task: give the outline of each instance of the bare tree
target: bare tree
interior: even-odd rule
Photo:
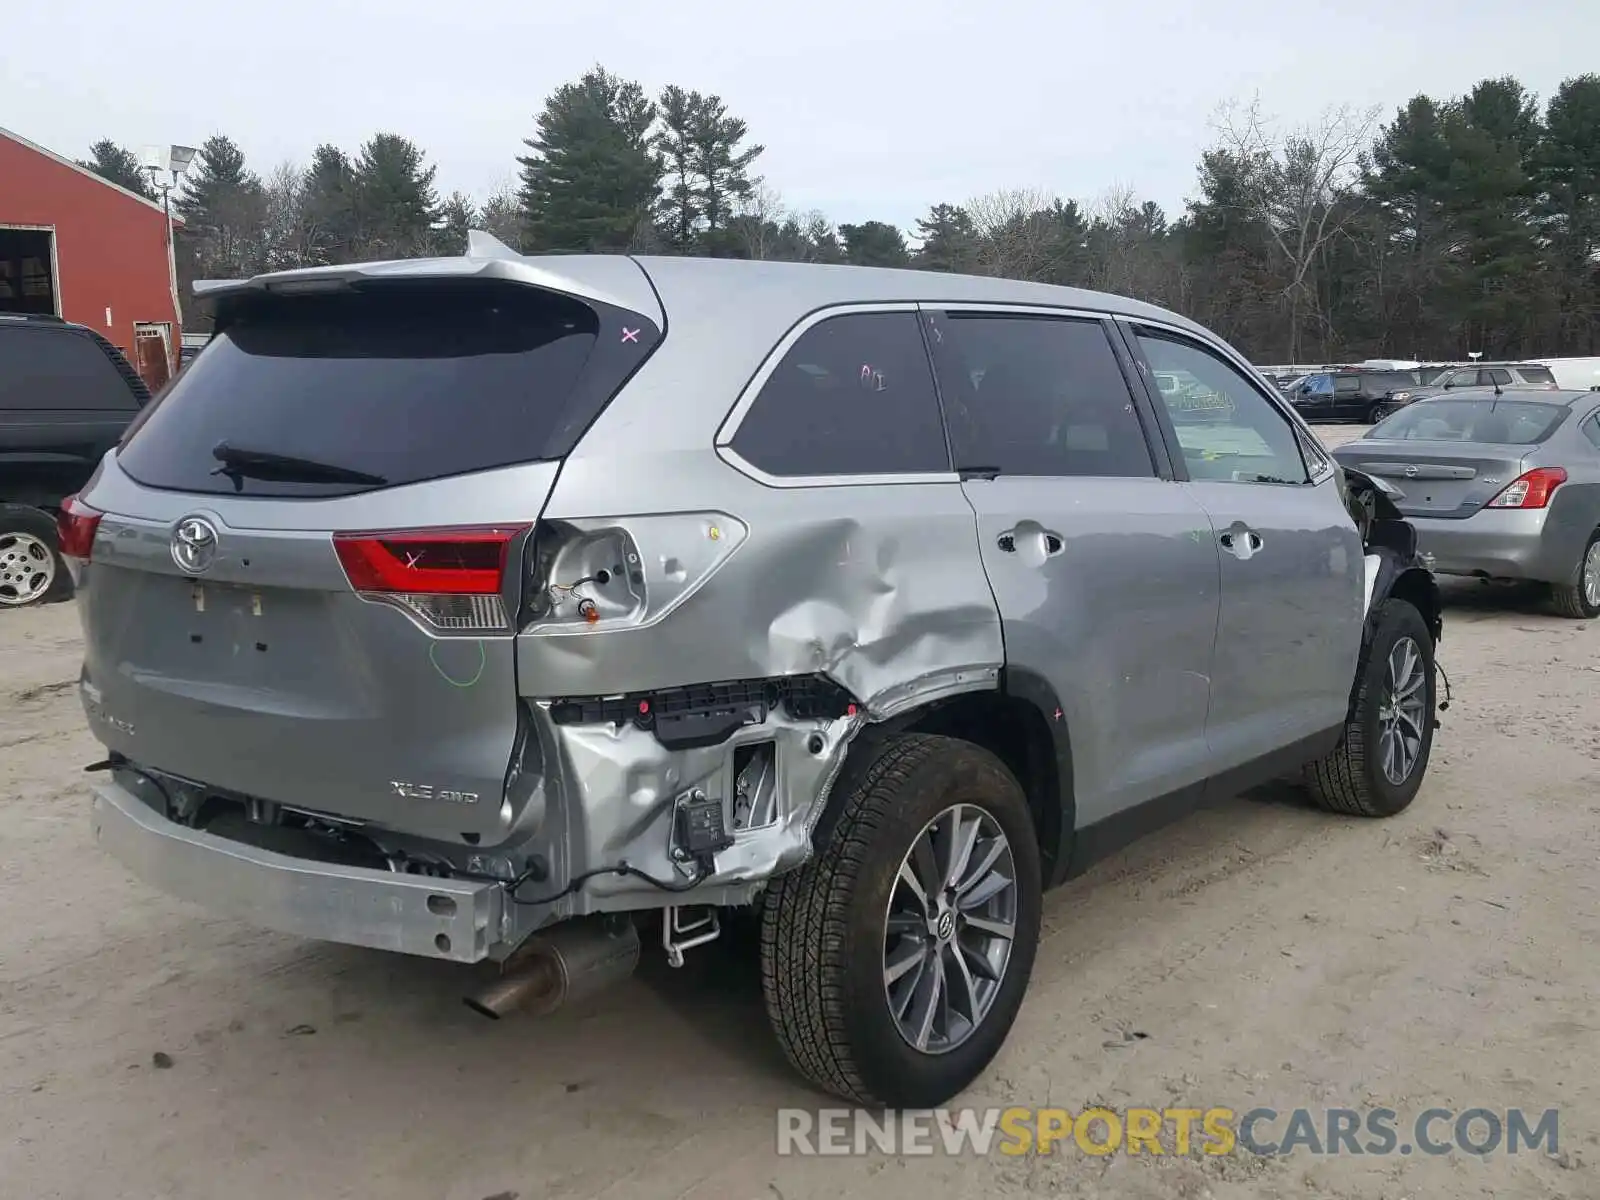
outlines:
[[[971,218],[975,235],[977,273],[1023,279],[1040,277],[1048,267],[1053,249],[1050,231],[1044,223],[1034,219],[1035,215],[1052,207],[1058,198],[1043,189],[1016,188],[996,191],[973,198],[962,206]]]
[[[265,213],[263,260],[268,269],[280,269],[310,265],[317,261],[314,252],[315,236],[305,204],[305,171],[287,159],[271,171],[263,183],[263,194]]]
[[[752,182],[751,190],[738,204],[733,218],[729,224],[730,233],[746,257],[756,260],[764,260],[778,256],[782,251],[782,226],[791,215],[784,204],[781,195],[762,178]]]
[[[1223,104],[1213,123],[1219,139],[1217,149],[1229,158],[1240,179],[1235,205],[1259,227],[1278,268],[1281,301],[1289,313],[1289,358],[1299,361],[1305,317],[1325,326],[1314,273],[1325,247],[1342,234],[1363,203],[1354,184],[1361,154],[1371,143],[1380,110],[1376,107],[1358,110],[1348,105],[1326,109],[1316,121],[1283,131],[1263,115],[1258,97],[1247,106]]]

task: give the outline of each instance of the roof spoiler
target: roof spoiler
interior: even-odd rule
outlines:
[[[522,255],[484,230],[469,230],[467,250],[462,256],[388,260],[360,263],[295,268],[231,280],[196,280],[192,286],[196,300],[213,301],[252,294],[308,294],[340,291],[368,283],[392,280],[454,279],[504,280],[632,311],[639,306],[558,268],[544,259]]]

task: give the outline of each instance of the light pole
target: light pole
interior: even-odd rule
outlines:
[[[192,162],[198,151],[192,147],[174,144],[166,146],[146,146],[140,153],[141,166],[150,173],[152,185],[160,192],[166,223],[166,237],[169,265],[169,284],[181,338],[183,316],[177,281],[175,258],[175,236],[169,195]],[[177,347],[168,345],[169,372],[176,369]],[[169,176],[168,181],[160,178],[163,173]]]

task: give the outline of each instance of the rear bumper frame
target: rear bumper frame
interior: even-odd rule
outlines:
[[[494,882],[416,876],[291,857],[183,826],[165,817],[112,779],[93,783],[92,824],[97,843],[143,881],[172,896],[203,905],[211,911],[286,934],[471,964],[499,955],[505,897],[503,885]]]

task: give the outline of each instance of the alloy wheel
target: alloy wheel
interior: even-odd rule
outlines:
[[[0,533],[0,606],[22,606],[36,602],[48,593],[55,579],[57,563],[53,550],[41,539],[31,534],[20,532]]]
[[[1391,785],[1400,786],[1409,778],[1420,756],[1424,735],[1424,723],[1427,718],[1427,679],[1422,653],[1411,637],[1401,637],[1392,646],[1388,656],[1378,722],[1379,727],[1378,748],[1381,768]]]
[[[886,918],[883,956],[885,997],[900,1035],[912,1048],[927,1054],[943,1054],[964,1043],[982,1025],[1000,991],[1011,956],[1018,913],[1016,866],[1008,839],[994,818],[982,807],[959,803],[938,814],[921,830],[901,862],[891,893]]]

